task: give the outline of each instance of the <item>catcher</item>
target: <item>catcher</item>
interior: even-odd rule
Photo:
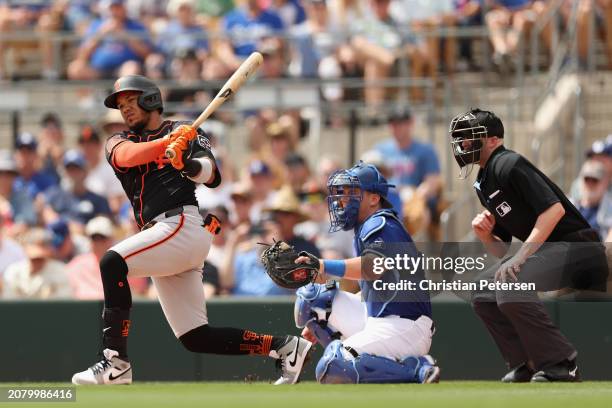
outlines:
[[[100,266],[104,292],[103,328],[102,339],[103,350],[101,360],[84,371],[74,374],[72,380],[73,384],[131,384],[133,376],[127,349],[132,301],[128,277],[152,277],[163,311],[175,335],[187,350],[194,352],[234,355],[249,354],[266,355],[279,360],[283,373],[275,384],[292,384],[298,380],[304,362],[312,343],[298,336],[277,336],[258,334],[244,329],[211,327],[208,323],[201,273],[214,234],[221,228],[218,220],[212,214],[202,220],[194,193],[196,185],[202,183],[211,188],[219,185],[221,178],[206,134],[187,125],[162,119],[163,105],[159,88],[150,80],[141,76],[124,76],[115,81],[114,92],[105,99],[106,108],[119,109],[129,131],[111,136],[106,143],[106,155],[132,204],[135,218],[142,231],[113,246],[101,259]],[[171,163],[162,157],[168,146],[176,152],[175,159]]]
[[[370,263],[373,257],[394,257],[398,254],[418,255],[412,239],[392,209],[386,195],[390,186],[374,165],[361,163],[347,170],[341,170],[331,175],[328,181],[329,196],[328,202],[332,231],[355,230],[354,247],[358,257],[344,260],[321,260],[305,252],[297,253],[285,243],[279,241],[263,253],[262,260],[273,280],[283,287],[298,288],[295,309],[296,326],[304,329],[302,333],[308,340],[320,342],[326,349],[316,368],[316,379],[322,383],[395,383],[406,382],[429,383],[438,382],[440,370],[428,354],[434,329],[429,294],[424,291],[405,291],[381,289],[381,283],[396,283],[406,279],[419,281],[424,278],[422,269],[408,275],[396,269],[390,269],[380,275],[374,275]],[[339,290],[335,283],[325,284],[308,284],[313,281],[323,282],[329,277],[358,280],[361,288],[361,296]]]

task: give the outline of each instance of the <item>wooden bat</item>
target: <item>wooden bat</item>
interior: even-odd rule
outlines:
[[[254,72],[259,68],[263,61],[263,57],[261,53],[257,52],[253,52],[238,68],[226,82],[218,93],[201,114],[194,121],[191,126],[196,129],[214,112],[239,89]],[[165,156],[169,159],[174,159],[175,151],[168,147],[165,152]]]

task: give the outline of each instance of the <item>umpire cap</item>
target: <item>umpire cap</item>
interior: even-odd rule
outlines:
[[[163,103],[160,90],[152,80],[140,75],[128,75],[118,78],[113,87],[114,92],[107,96],[104,102],[105,106],[112,109],[118,109],[117,102],[117,97],[121,92],[130,91],[142,92],[138,99],[138,105],[146,111],[150,111],[159,110],[160,113],[163,112]]]

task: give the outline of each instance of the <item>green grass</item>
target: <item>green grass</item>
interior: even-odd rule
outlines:
[[[576,407],[583,408],[612,406],[612,382],[587,382],[575,384],[504,384],[496,382],[471,382],[461,381],[427,385],[408,384],[394,385],[329,385],[325,386],[310,382],[302,383],[295,386],[276,387],[269,384],[256,383],[136,383],[130,386],[99,387],[93,386],[83,386],[76,388],[77,403],[0,403],[0,408],[11,406],[20,407],[105,407],[141,407],[145,408],[162,407],[176,408],[181,407],[236,407],[245,408],[264,407],[268,408],[281,407],[287,408],[350,407],[384,408],[397,407],[411,408],[422,407],[464,407],[468,408],[481,407],[493,408],[508,407],[517,408],[532,407],[543,408]],[[15,386],[42,386],[42,384],[19,384]],[[63,386],[68,384],[48,384],[55,386]]]

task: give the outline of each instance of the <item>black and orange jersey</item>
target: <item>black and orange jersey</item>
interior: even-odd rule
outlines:
[[[138,143],[152,141],[166,136],[177,127],[189,123],[165,120],[157,130],[144,131],[139,134],[127,131],[113,135],[107,140],[105,148],[106,157],[120,181],[133,208],[135,218],[139,226],[142,227],[158,215],[175,208],[186,205],[198,205],[195,195],[195,183],[173,167],[168,163],[161,167],[155,162],[151,162],[138,166],[126,168],[119,167],[115,164],[113,155],[117,146],[127,141]],[[191,142],[189,157],[198,157],[205,154],[214,159],[210,150],[210,143],[206,135],[198,128],[198,137]]]

